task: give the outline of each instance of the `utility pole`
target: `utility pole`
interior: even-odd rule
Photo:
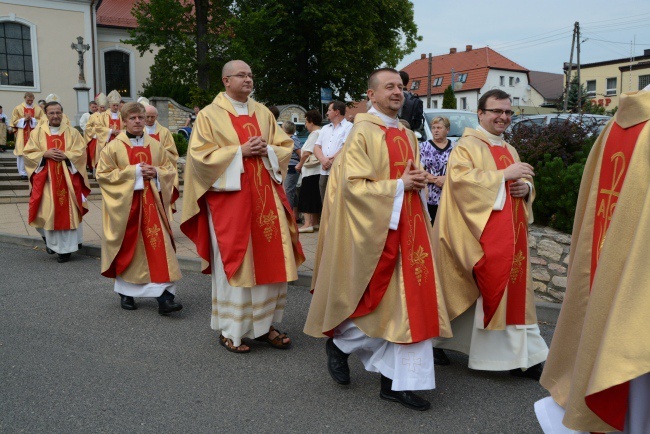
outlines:
[[[428,71],[427,92],[427,108],[431,108],[431,90],[432,82],[431,84],[432,64],[432,55],[433,54],[429,53],[428,58]]]
[[[574,28],[573,32],[570,59],[568,66],[567,74],[566,76],[565,95],[563,108],[563,112],[567,112],[568,108],[568,98],[570,90],[570,87],[573,62],[573,57],[576,35],[576,30],[578,25],[578,21],[574,23]]]
[[[577,66],[578,88],[578,97],[577,101],[578,107],[578,113],[582,115],[582,100],[581,89],[580,68],[581,64],[580,63],[580,47],[581,43],[580,38],[580,31],[579,22],[576,22],[576,30],[577,52]]]

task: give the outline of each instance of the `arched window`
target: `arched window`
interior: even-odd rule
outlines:
[[[34,74],[34,62],[32,56],[32,39],[31,28],[18,22],[6,21],[0,21],[0,85],[11,86],[34,87],[35,83]]]
[[[104,64],[106,91],[107,93],[115,89],[124,97],[129,97],[131,94],[130,53],[119,50],[104,51]]]

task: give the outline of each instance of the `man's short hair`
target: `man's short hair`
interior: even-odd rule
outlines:
[[[42,99],[38,101],[39,106],[41,104],[46,104],[46,101]]]
[[[408,73],[407,72],[402,70],[403,71],[399,71],[399,74],[402,80],[404,86],[407,86],[408,83],[410,78]]]
[[[274,105],[267,108],[271,111],[271,112],[277,121],[278,117],[279,119],[280,113],[280,112],[277,106]]]
[[[51,102],[46,103],[44,107],[43,106],[43,110],[47,115],[47,111],[49,107],[57,105],[61,107],[61,111],[63,112],[63,108],[61,104],[59,102],[55,101],[51,101]]]
[[[96,101],[92,100],[94,101],[90,101],[89,104],[89,106],[93,104],[98,105]]]
[[[317,125],[321,125],[322,123],[322,117],[320,113],[316,110],[308,110],[305,115],[305,119],[313,124]]]
[[[291,135],[295,134],[296,130],[296,125],[291,121],[284,121],[282,125],[283,130],[288,134]]]
[[[35,97],[33,93],[31,92],[25,92],[24,97],[25,98],[29,97],[33,98]]]
[[[485,110],[486,103],[489,98],[493,98],[497,100],[502,100],[507,99],[511,101],[510,96],[507,92],[497,89],[493,89],[488,91],[482,95],[478,102],[478,110],[486,111]]]
[[[392,68],[384,67],[385,68],[381,68],[377,69],[371,73],[368,79],[368,89],[372,89],[374,90],[377,85],[376,81],[376,77],[378,73],[385,72],[391,72],[396,74],[400,74],[399,73],[396,69]]]
[[[431,126],[436,123],[441,123],[448,129],[450,129],[450,122],[448,118],[444,116],[437,116],[432,119],[430,124]]]
[[[146,110],[144,106],[140,103],[136,102],[129,102],[124,105],[120,111],[121,116],[123,120],[126,120],[128,116],[133,113],[141,113],[146,114]]]
[[[332,109],[338,111],[340,115],[344,116],[346,111],[346,106],[344,102],[338,101],[335,100],[330,103],[332,105]]]

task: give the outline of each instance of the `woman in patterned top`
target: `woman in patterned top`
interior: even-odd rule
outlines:
[[[427,200],[428,208],[431,219],[431,225],[434,222],[440,199],[443,186],[445,182],[446,168],[447,164],[452,148],[451,140],[447,139],[447,135],[450,130],[450,123],[449,119],[443,116],[439,116],[432,119],[431,124],[431,128],[433,139],[420,144],[420,148],[421,162],[423,167],[431,176],[428,177],[428,189]]]

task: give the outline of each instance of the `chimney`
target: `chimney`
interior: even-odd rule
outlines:
[[[472,51],[472,45],[466,45],[466,50],[467,52]]]
[[[458,51],[457,50],[456,48],[450,48],[449,54],[454,54]]]
[[[644,52],[644,57],[646,56],[650,56],[650,49],[645,49]]]
[[[421,60],[423,59],[427,59],[425,58],[427,57],[425,53],[422,53],[421,56]]]

